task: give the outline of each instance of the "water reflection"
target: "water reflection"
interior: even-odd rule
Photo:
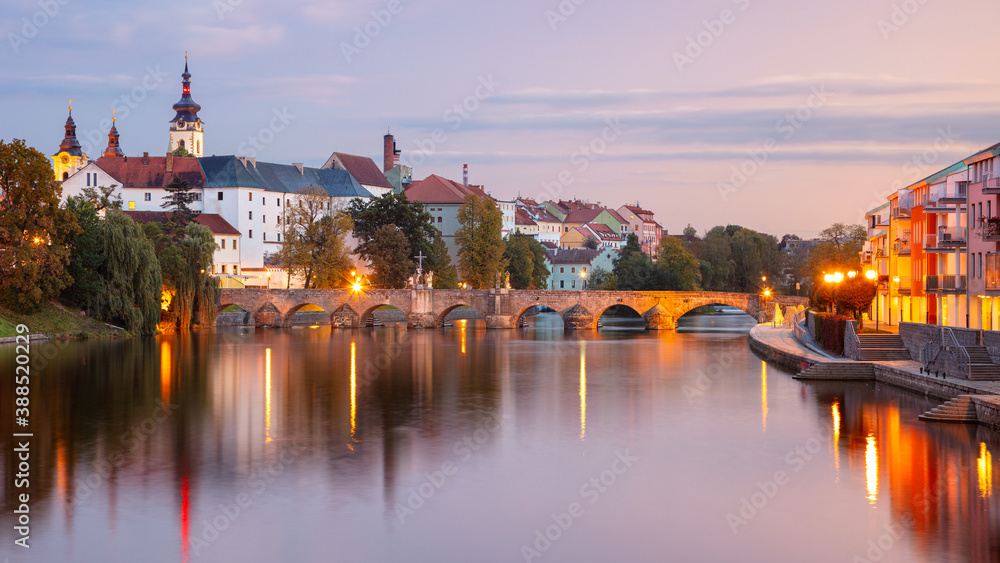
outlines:
[[[43,540],[27,561],[328,560],[513,560],[521,547],[579,496],[580,486],[606,470],[619,451],[639,458],[548,553],[552,561],[635,560],[734,561],[851,560],[895,523],[908,529],[880,561],[994,560],[1000,552],[991,452],[1000,445],[996,433],[980,427],[926,424],[916,419],[934,400],[865,383],[800,383],[746,351],[746,336],[721,334],[488,331],[472,320],[442,331],[408,331],[403,328],[240,330],[124,342],[72,343],[39,372],[31,400],[38,406],[32,485],[33,532]],[[736,535],[722,519],[781,468],[793,477]],[[1,539],[10,543],[17,492],[5,478]],[[237,519],[227,522],[222,511],[244,493],[250,501]],[[0,443],[10,453],[13,421],[0,419]],[[218,518],[227,527],[205,546],[206,523]],[[787,454],[803,447],[802,471],[789,470]],[[734,359],[724,371],[712,371],[722,353]],[[0,367],[13,365],[12,350],[0,349]],[[0,401],[13,401],[10,385],[0,387]],[[16,469],[8,454],[2,460],[6,476]]]

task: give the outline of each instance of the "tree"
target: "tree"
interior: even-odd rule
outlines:
[[[155,334],[161,313],[161,299],[163,283],[160,265],[153,245],[134,221],[119,210],[108,209],[100,229],[100,239],[104,260],[99,269],[104,285],[94,304],[96,317],[121,324],[129,330],[141,334]]]
[[[610,272],[599,266],[594,266],[590,272],[586,289],[591,290],[605,290],[612,291],[616,289],[617,279],[614,273]]]
[[[460,227],[456,232],[455,240],[459,247],[459,272],[462,278],[474,288],[491,288],[495,282],[496,275],[506,269],[506,262],[504,258],[505,245],[501,234],[503,214],[491,199],[472,194],[464,196],[463,204],[459,207],[457,216]]]
[[[840,271],[844,273],[851,270],[860,270],[860,252],[867,237],[867,233],[864,227],[860,225],[845,225],[841,223],[836,223],[820,232],[820,241],[812,246],[806,266],[806,276],[815,280],[820,279],[824,272]]]
[[[702,285],[704,289],[711,291],[727,291],[731,288],[735,265],[732,258],[732,250],[730,244],[730,237],[722,226],[711,229],[705,236],[703,240],[697,247],[698,252],[696,255],[699,260],[702,277]]]
[[[0,140],[0,301],[19,312],[29,313],[36,311],[42,304],[53,298],[73,282],[67,267],[70,258],[69,237],[79,232],[75,214],[59,206],[61,187],[54,179],[54,174],[48,158],[40,152],[25,145],[23,140],[15,139],[10,144]]]
[[[698,235],[696,229],[692,227],[692,226],[689,222],[683,230],[683,235],[687,238],[694,238]]]
[[[122,197],[120,193],[114,193],[118,184],[113,184],[109,186],[88,187],[82,188],[82,195],[83,199],[92,203],[98,212],[107,209],[122,209]]]
[[[695,291],[699,289],[701,278],[700,266],[697,260],[683,248],[679,239],[671,236],[664,236],[660,241],[656,266],[662,273],[661,277],[664,284],[663,289],[675,291]]]
[[[843,312],[851,312],[856,319],[860,320],[862,311],[867,309],[875,298],[876,294],[875,283],[861,275],[857,275],[853,277],[848,277],[843,280],[836,289],[836,298],[838,309]]]
[[[345,241],[352,228],[351,217],[339,209],[332,209],[331,198],[324,189],[314,186],[306,186],[299,191],[296,200],[285,208],[284,225],[284,244],[277,254],[277,258],[287,271],[289,280],[297,274],[304,278],[304,288],[329,288],[347,286],[349,272],[353,265],[348,255],[349,251]]]
[[[596,249],[600,248],[600,243],[595,237],[589,236],[584,240],[583,247],[587,249]]]
[[[189,152],[184,146],[179,146],[171,153],[176,157],[194,157],[194,155]]]
[[[456,268],[453,264],[445,242],[439,231],[436,231],[433,240],[429,257],[429,270],[434,273],[433,280],[433,287],[440,289],[454,289],[458,287],[458,276]]]
[[[504,257],[508,264],[507,270],[510,275],[511,286],[515,289],[546,289],[550,273],[547,264],[544,246],[532,237],[519,233],[509,236],[505,245]]]
[[[62,291],[61,297],[70,303],[82,308],[92,314],[96,312],[97,301],[104,289],[104,281],[101,275],[101,269],[104,263],[105,255],[102,237],[102,221],[98,214],[97,208],[93,202],[83,198],[70,196],[66,202],[66,209],[75,215],[80,231],[70,242],[70,258],[67,270],[73,281],[71,285]]]
[[[613,262],[613,271],[620,276],[620,265],[622,264],[634,254],[643,254],[642,249],[637,236],[633,233],[629,233],[626,238],[626,243],[619,253],[618,257]]]
[[[370,282],[377,286],[385,288],[405,288],[408,279],[413,275],[415,268],[412,261],[408,259],[410,253],[408,242],[404,234],[391,225],[384,225],[375,230],[371,243],[378,246],[380,251],[371,255],[372,276]]]
[[[616,264],[614,273],[616,277],[616,289],[620,291],[647,291],[659,289],[659,273],[647,255],[641,251],[637,253],[633,252],[623,256]]]
[[[180,331],[189,330],[196,320],[205,325],[214,323],[219,289],[219,280],[211,275],[214,253],[217,248],[213,233],[205,226],[192,222],[181,230],[173,224],[146,223],[142,226],[147,238],[153,245],[162,275],[163,294],[167,295],[169,319]]]
[[[161,208],[172,211],[171,220],[178,228],[182,229],[188,225],[200,212],[192,210],[191,206],[195,199],[195,195],[188,181],[174,177],[168,185],[164,188],[167,193],[163,198],[164,202],[161,204]]]
[[[435,234],[439,231],[431,224],[432,216],[425,211],[422,203],[410,201],[403,193],[389,193],[379,197],[367,200],[355,199],[347,206],[347,213],[352,217],[354,237],[359,241],[354,253],[373,265],[375,260],[385,263],[387,258],[384,249],[374,242],[376,231],[383,226],[389,225],[399,232],[407,242],[408,250],[405,257],[401,255],[394,257],[409,262],[410,276],[416,268],[416,263],[413,257],[422,254],[431,257]],[[427,270],[440,274],[439,269],[446,267],[432,260],[425,263]]]

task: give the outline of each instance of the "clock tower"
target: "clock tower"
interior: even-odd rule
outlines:
[[[201,108],[191,97],[190,86],[190,79],[191,75],[188,69],[187,56],[185,54],[185,68],[182,77],[182,98],[171,107],[176,113],[174,117],[170,122],[170,145],[169,150],[172,152],[182,147],[193,156],[200,157],[204,156],[203,135],[203,123],[198,115]]]
[[[72,103],[70,99],[69,114],[65,126],[65,135],[56,154],[52,155],[54,172],[56,181],[62,181],[67,179],[87,164],[87,158],[76,135],[76,126],[72,116]]]

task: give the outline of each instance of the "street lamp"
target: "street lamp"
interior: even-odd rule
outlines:
[[[586,283],[587,273],[584,269],[580,272],[580,276],[582,280],[582,289],[586,290]]]
[[[874,282],[876,286],[875,307],[876,319],[876,332],[880,331],[879,330],[879,312],[880,306],[878,288],[879,290],[879,283],[875,280],[877,280],[877,272],[872,269],[868,269],[865,274],[866,278]]]
[[[834,284],[833,295],[833,314],[836,315],[836,299],[838,284],[842,282],[845,276],[840,272],[836,272],[832,274],[824,274],[824,280],[828,283]]]

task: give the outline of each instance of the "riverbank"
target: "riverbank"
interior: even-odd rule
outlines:
[[[33,339],[43,338],[68,339],[119,338],[131,334],[124,330],[116,328],[81,314],[56,302],[46,303],[37,313],[29,315],[21,314],[0,306],[0,344],[14,342],[17,334],[16,326],[22,324],[27,326]]]
[[[804,346],[796,340],[792,329],[776,328],[764,324],[753,327],[748,335],[750,349],[767,361],[798,374],[818,364],[830,363],[873,366],[868,380],[942,400],[948,400],[963,395],[970,395],[976,407],[978,422],[1000,430],[1000,381],[986,381],[943,378],[921,372],[921,363],[911,360],[857,362],[845,357],[823,357]],[[816,380],[835,379],[826,377],[802,377],[802,380]],[[852,377],[853,380],[866,380]]]

